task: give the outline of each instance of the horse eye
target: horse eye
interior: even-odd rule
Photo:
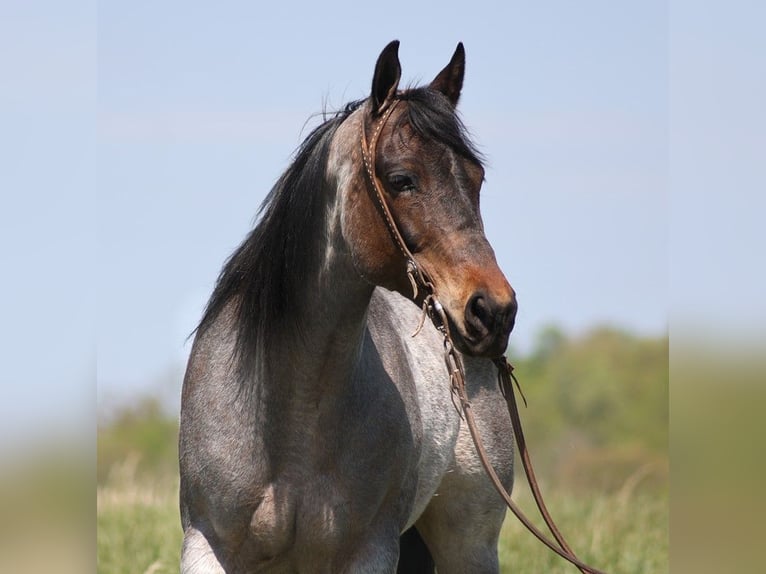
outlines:
[[[388,181],[390,185],[394,190],[398,192],[411,191],[415,191],[415,186],[414,182],[412,178],[406,175],[396,174],[389,176]]]

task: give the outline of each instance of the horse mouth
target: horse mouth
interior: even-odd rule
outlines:
[[[507,350],[510,334],[513,328],[514,319],[503,321],[497,321],[498,325],[503,324],[502,328],[491,331],[473,328],[467,323],[458,324],[453,318],[451,313],[445,310],[447,318],[449,330],[454,346],[462,353],[469,356],[495,359],[503,356]]]

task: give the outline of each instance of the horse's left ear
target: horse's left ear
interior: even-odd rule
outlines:
[[[401,74],[401,68],[398,56],[399,40],[394,40],[385,47],[379,56],[376,65],[372,85],[372,93],[373,113],[376,115],[382,113],[395,98]]]
[[[465,67],[465,50],[461,41],[457,46],[455,51],[449,63],[435,78],[428,87],[443,93],[455,107],[459,99],[463,83]]]

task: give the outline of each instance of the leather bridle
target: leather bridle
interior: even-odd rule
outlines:
[[[524,470],[538,508],[556,542],[552,541],[529,520],[511,498],[490,462],[475,421],[465,385],[465,374],[462,361],[453,344],[446,313],[436,297],[434,286],[427,271],[417,263],[401,234],[386,201],[382,185],[375,172],[375,162],[377,145],[382,129],[400,100],[396,97],[382,110],[374,128],[368,145],[364,119],[361,128],[361,150],[366,173],[372,185],[373,195],[393,241],[406,259],[406,272],[413,288],[413,298],[417,300],[420,289],[425,294],[421,321],[413,336],[419,332],[427,314],[443,338],[445,363],[449,374],[453,396],[459,400],[461,415],[465,419],[481,462],[493,485],[510,509],[526,528],[551,550],[577,567],[584,574],[605,574],[600,571],[580,561],[574,553],[555,524],[544,503],[534,472],[521,425],[513,384],[519,385],[513,373],[513,369],[504,356],[492,359],[498,371],[498,380],[501,391],[506,401]]]

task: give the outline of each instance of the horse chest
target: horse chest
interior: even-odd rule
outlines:
[[[316,565],[322,562],[346,544],[369,518],[360,514],[358,505],[344,496],[337,484],[332,484],[328,477],[317,477],[313,484],[295,484],[286,478],[270,484],[265,488],[252,515],[249,527],[251,548],[257,549],[255,562],[265,565],[308,563]]]
[[[293,544],[296,517],[295,508],[295,500],[288,492],[278,489],[276,484],[271,483],[265,488],[257,503],[250,522],[250,535],[254,544],[267,559],[281,554]]]

